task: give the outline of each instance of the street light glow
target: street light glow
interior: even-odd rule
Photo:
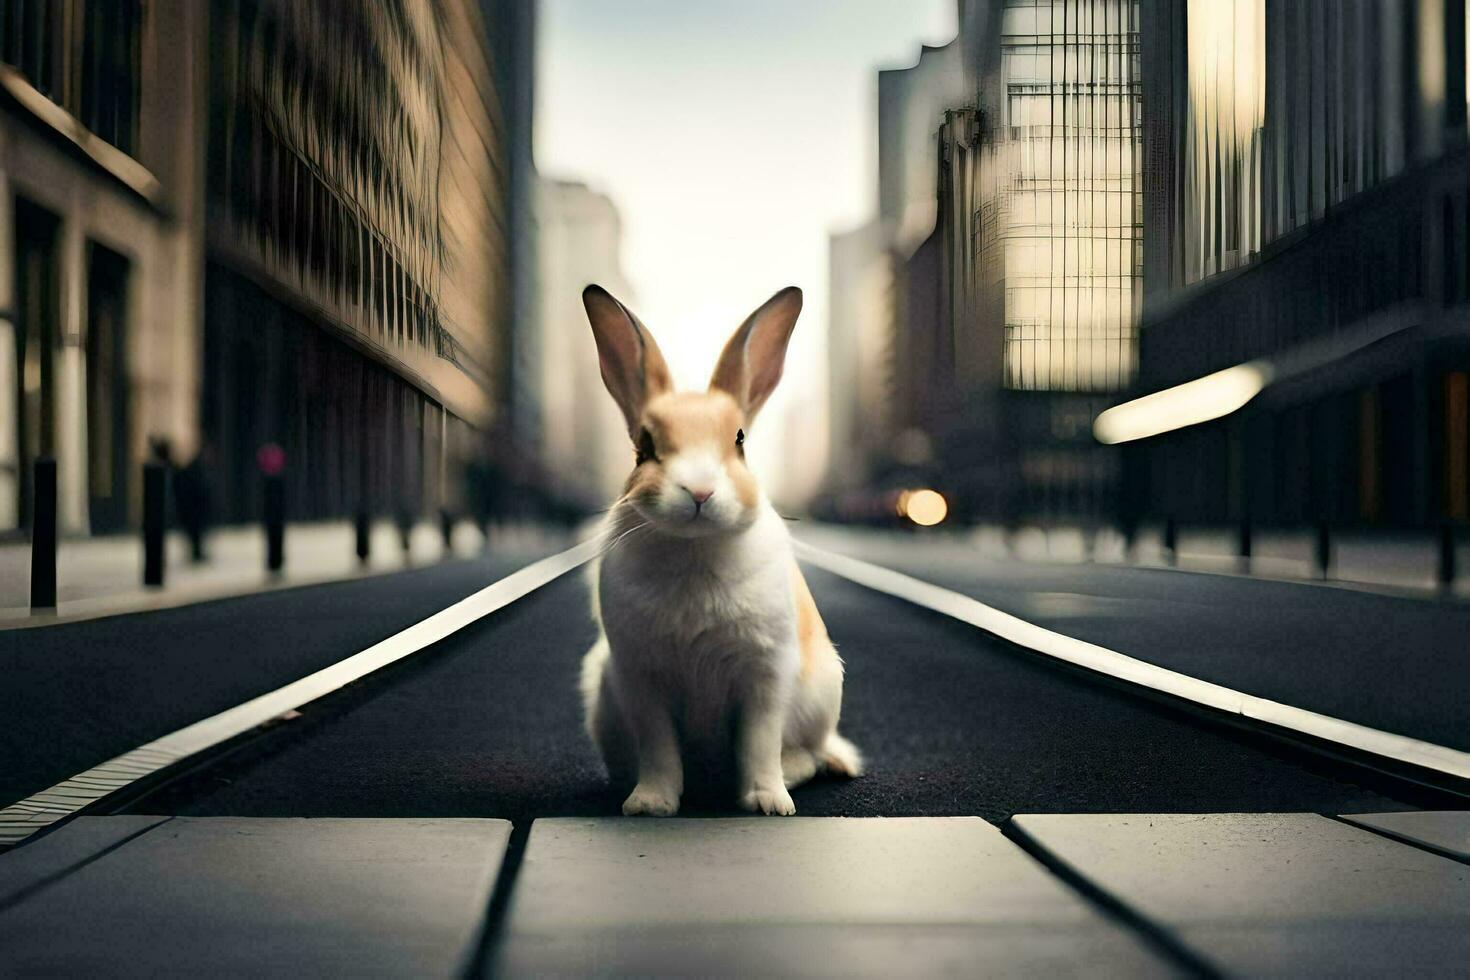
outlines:
[[[947,516],[948,507],[945,498],[933,489],[920,489],[907,492],[901,499],[904,512],[909,519],[919,526],[933,526],[942,522]]]
[[[1179,385],[1135,399],[1102,412],[1094,421],[1094,434],[1098,441],[1107,444],[1116,444],[1145,438],[1219,418],[1238,410],[1259,394],[1272,379],[1275,372],[1266,361],[1253,361],[1231,367]]]

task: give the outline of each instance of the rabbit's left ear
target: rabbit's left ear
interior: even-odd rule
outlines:
[[[803,297],[800,289],[793,286],[779,291],[749,316],[728,341],[720,357],[710,383],[710,389],[727,392],[742,406],[748,421],[752,420],[775,388],[782,375],[787,346],[802,307]]]
[[[630,310],[599,285],[586,286],[583,292],[583,301],[598,350],[601,375],[606,387],[621,409],[633,440],[637,442],[643,408],[655,397],[673,389],[671,377],[665,361],[650,332]]]

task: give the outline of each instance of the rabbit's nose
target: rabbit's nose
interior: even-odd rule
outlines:
[[[698,506],[702,506],[712,496],[714,492],[712,488],[698,487],[699,488],[685,486],[683,489],[689,494]]]

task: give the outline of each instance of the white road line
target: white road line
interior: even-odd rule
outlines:
[[[861,585],[941,613],[1033,651],[1105,675],[1221,711],[1242,716],[1374,755],[1463,779],[1470,779],[1470,753],[1380,730],[1240,692],[1130,657],[1124,654],[1029,623],[972,598],[901,573],[797,541],[796,546],[799,558]]]
[[[275,690],[152,741],[0,810],[0,847],[11,846],[126,785],[259,726],[425,648],[534,591],[594,557],[600,542],[595,538],[527,566],[431,616],[346,659]]]

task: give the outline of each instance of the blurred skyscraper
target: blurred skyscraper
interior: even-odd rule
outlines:
[[[1319,521],[1405,528],[1470,517],[1470,307],[1470,162],[1466,146],[1466,6],[1462,0],[1348,3],[1331,0],[1142,0],[1144,83],[1149,94],[1145,287],[1148,299],[1141,335],[1139,394],[1191,383],[1207,397],[1195,414],[1168,407],[1183,404],[1177,391],[1157,414],[1135,402],[1112,416],[1122,436],[1144,436],[1127,444],[1130,518],[1294,525]]]
[[[871,468],[894,437],[892,406],[892,335],[893,272],[885,246],[884,224],[876,219],[853,229],[829,237],[829,334],[828,338],[829,460],[826,482],[835,491],[865,486],[878,475]]]
[[[948,46],[923,51],[915,68],[879,74],[879,219],[894,274],[891,338],[895,438],[865,469],[882,480],[943,485],[961,516],[1008,519],[1047,517],[1094,518],[1111,510],[1117,476],[1116,455],[1091,440],[1090,419],[1134,374],[1140,274],[1141,184],[1137,176],[1141,130],[1137,3],[1132,0],[976,0],[960,3],[960,35]],[[833,260],[833,297],[861,290]]]
[[[202,69],[205,12],[197,3],[159,1],[89,5],[83,18],[67,16],[75,5],[15,1],[0,5],[0,529],[16,529],[29,521],[31,461],[42,455],[59,460],[59,521],[68,530],[118,527],[136,505],[137,473],[149,435],[171,436],[180,452],[194,451],[200,406],[198,392],[204,223],[201,149],[207,134]]]
[[[852,446],[861,461],[833,471],[833,487],[926,482],[946,489],[961,514],[983,519],[1166,519],[1299,525],[1318,521],[1411,527],[1470,518],[1470,216],[1470,157],[1466,145],[1466,6],[1463,0],[960,0],[960,34],[949,47],[925,50],[915,68],[880,76],[878,246],[894,282],[887,340],[895,436],[885,447]],[[865,262],[852,260],[855,237],[833,238],[833,308],[869,289]],[[871,406],[834,397],[837,432],[860,432]],[[834,385],[854,366],[854,338],[834,336]],[[1163,400],[1138,397],[1197,381]],[[963,78],[958,90],[948,69],[957,51]],[[1096,431],[1093,417],[1122,401]]]
[[[509,435],[517,452],[533,454],[540,437],[540,286],[538,274],[537,215],[538,180],[534,158],[534,86],[537,44],[537,0],[480,0],[489,36],[495,83],[503,116],[504,179],[506,186],[505,232],[511,245],[508,255],[510,287],[506,293],[509,350],[501,382],[509,394],[506,406]]]
[[[625,278],[621,262],[622,221],[611,199],[581,183],[542,177],[539,188],[538,209],[542,294],[541,378],[541,459],[553,494],[574,507],[588,511],[604,508],[632,468],[633,454],[625,424],[603,386],[597,354],[580,297],[584,286],[596,282],[636,309],[636,297]]]
[[[164,440],[178,463],[202,453],[219,520],[253,519],[260,507],[256,452],[268,442],[284,447],[290,511],[296,518],[343,515],[361,506],[416,514],[453,500],[461,463],[482,450],[483,430],[514,415],[516,285],[528,275],[512,262],[527,208],[514,209],[515,176],[529,159],[510,145],[527,124],[530,54],[507,63],[531,29],[505,9],[526,4],[436,0],[303,4],[281,0],[114,0],[83,5],[16,0],[0,5],[0,217],[7,229],[0,248],[0,525],[23,524],[29,504],[24,478],[37,454],[59,457],[63,524],[72,531],[118,529],[137,515],[139,463]]]

